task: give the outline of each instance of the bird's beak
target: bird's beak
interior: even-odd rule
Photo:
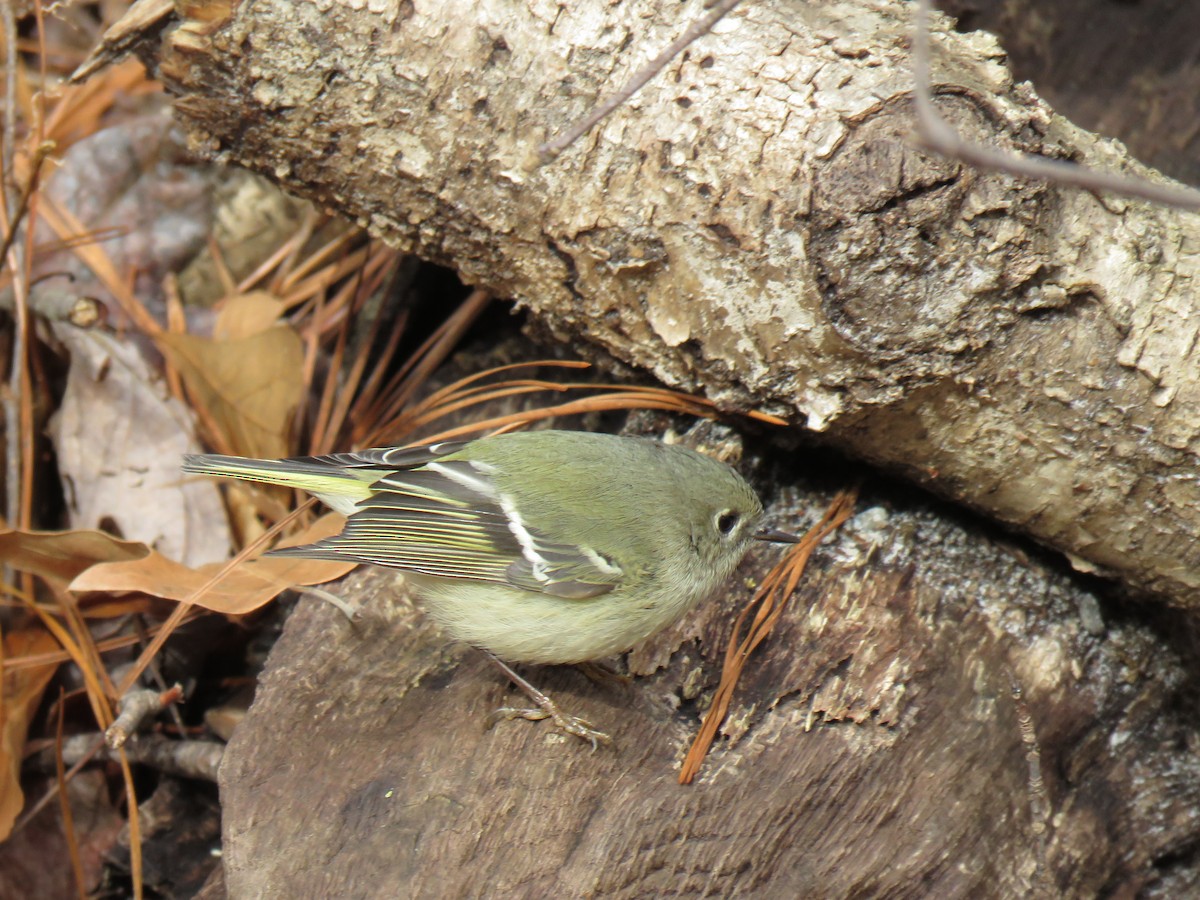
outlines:
[[[770,528],[762,528],[753,535],[754,539],[762,541],[786,543],[799,543],[802,539],[801,537],[781,530]]]

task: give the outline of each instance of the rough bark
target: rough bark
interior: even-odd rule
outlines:
[[[1200,823],[1200,758],[1188,679],[1175,653],[1146,627],[1101,621],[1093,598],[1064,577],[920,507],[864,511],[816,562],[813,575],[739,691],[726,731],[694,786],[676,784],[678,765],[712,691],[732,616],[773,553],[761,550],[721,596],[689,621],[629,656],[632,684],[595,684],[570,669],[526,672],[565,707],[613,733],[617,746],[596,751],[539,723],[508,721],[484,730],[489,711],[523,699],[474,651],[448,645],[405,599],[397,577],[383,572],[358,573],[339,590],[366,603],[357,627],[326,603],[302,599],[285,628],[251,710],[228,746],[221,772],[226,889],[231,897],[644,897],[648,896],[881,897],[1181,897],[1200,891],[1195,839]]]
[[[588,341],[671,384],[705,392],[733,408],[754,406],[783,414],[863,457],[884,464],[1071,554],[1078,563],[1188,605],[1200,604],[1200,497],[1195,468],[1196,424],[1200,419],[1197,327],[1190,289],[1200,257],[1196,216],[971,170],[914,150],[909,99],[911,3],[746,4],[555,165],[529,170],[535,144],[592,106],[681,30],[699,6],[668,15],[654,2],[548,4],[510,0],[380,4],[255,0],[165,28],[157,65],[197,146],[260,171],[365,223],[375,232],[532,308],[554,336]],[[984,33],[957,35],[942,18],[935,27],[937,103],[963,134],[990,144],[1154,176],[1130,162],[1119,145],[1096,138],[1056,116],[1026,87],[1013,84],[996,41]]]

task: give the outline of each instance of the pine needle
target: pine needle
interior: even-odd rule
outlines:
[[[746,606],[735,621],[724,662],[721,679],[710,706],[682,766],[679,778],[680,784],[690,784],[696,776],[728,711],[736,685],[753,652],[769,634],[782,615],[802,577],[812,553],[823,540],[851,517],[859,490],[855,487],[838,493],[822,518],[784,557],[767,575],[751,603]],[[754,618],[743,636],[743,626],[752,612]]]

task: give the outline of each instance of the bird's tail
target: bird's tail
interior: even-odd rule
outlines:
[[[368,470],[341,468],[317,457],[265,460],[213,454],[184,456],[182,470],[188,473],[224,477],[301,489],[316,496],[331,508],[347,514],[353,510],[354,504],[370,496],[370,485],[379,475]]]

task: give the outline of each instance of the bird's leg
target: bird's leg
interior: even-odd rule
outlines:
[[[484,654],[519,688],[536,704],[537,709],[515,708],[501,708],[492,713],[490,720],[492,724],[501,719],[525,718],[531,720],[551,719],[560,730],[590,742],[594,751],[600,743],[611,744],[612,738],[605,733],[595,729],[586,720],[565,713],[547,696],[491,652],[483,650]]]

